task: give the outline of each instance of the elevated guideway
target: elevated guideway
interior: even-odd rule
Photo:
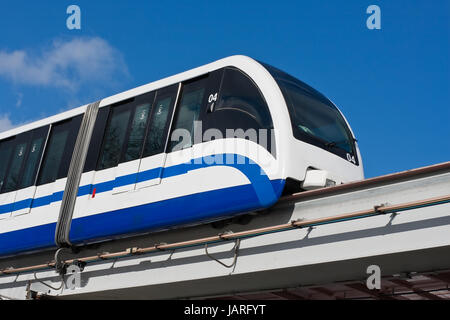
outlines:
[[[255,299],[450,299],[450,162],[441,164],[333,187],[304,192],[282,198],[276,205],[264,212],[256,212],[225,222],[167,231],[95,245],[76,253],[61,251],[58,256],[66,266],[77,265],[82,272],[61,277],[55,270],[54,251],[0,260],[0,297],[19,299],[42,297],[62,299],[181,299],[204,298]],[[374,265],[380,268],[381,276],[381,290],[369,290],[366,285],[367,268]]]

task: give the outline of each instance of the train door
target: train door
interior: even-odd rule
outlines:
[[[166,88],[160,89],[156,93],[155,101],[148,126],[140,164],[135,188],[140,189],[160,184],[162,176],[162,173],[167,154],[165,152],[168,141],[168,134],[173,116],[173,111],[180,89],[180,85],[178,84]]]
[[[120,182],[123,182],[122,171],[124,171],[124,167],[119,167],[120,160],[128,129],[132,116],[134,103],[134,99],[130,99],[130,100],[118,103],[109,108],[108,122],[104,133],[102,145],[93,183],[95,185],[108,185],[110,189],[113,189],[113,193],[118,193],[120,190]]]
[[[51,125],[50,131],[38,177],[34,194],[34,198],[31,204],[31,210],[42,210],[47,213],[58,215],[60,204],[62,200],[73,151],[82,119],[82,115]]]
[[[155,97],[155,92],[152,92],[136,97],[135,100],[132,119],[129,126],[127,137],[122,154],[120,163],[116,173],[116,185],[113,192],[115,194],[134,190],[137,179],[139,169],[141,162],[141,157],[143,150],[143,146],[148,126],[149,119],[154,109]]]
[[[90,150],[87,158],[88,164],[92,162],[91,155],[95,152],[95,145],[98,140],[97,135],[103,132],[103,138],[99,152],[98,160],[96,161],[95,172],[92,179],[93,188],[91,197],[95,197],[96,193],[112,190],[112,194],[118,194],[134,190],[141,157],[143,143],[147,129],[148,120],[154,102],[155,92],[150,92],[101,109],[98,116],[91,143],[92,147],[92,152]]]
[[[49,125],[32,131],[29,135],[25,159],[22,169],[22,173],[17,188],[18,190],[16,194],[14,204],[12,210],[14,216],[30,213],[32,202],[35,196],[36,188],[36,179],[40,165],[42,160],[42,156],[48,136],[49,130]]]

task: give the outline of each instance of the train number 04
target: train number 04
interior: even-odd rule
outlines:
[[[210,94],[210,95],[208,99],[208,103],[216,102],[218,97],[218,93],[214,93],[216,94]]]

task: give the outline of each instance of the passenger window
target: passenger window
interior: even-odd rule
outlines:
[[[178,150],[192,146],[194,141],[194,136],[193,132],[194,128],[194,121],[198,120],[204,100],[207,78],[203,78],[203,79],[188,83],[183,86],[181,101],[176,111],[176,115],[173,128],[172,133],[176,130],[180,130],[184,129],[186,134],[190,134],[190,137],[184,136],[185,139],[181,138],[177,141],[171,141],[170,147],[170,151]]]
[[[2,193],[11,192],[20,189],[27,188],[35,183],[38,168],[42,153],[45,140],[48,130],[48,126],[42,128],[36,129],[30,132],[24,133],[6,142],[0,143],[0,153],[2,156],[0,160],[0,189]]]
[[[273,128],[272,121],[268,107],[259,90],[252,80],[240,71],[236,69],[227,68],[225,69],[219,102],[214,111],[229,111],[240,112],[245,116],[253,118],[258,124],[260,128]]]
[[[124,159],[125,162],[135,160],[140,158],[141,154],[142,147],[145,135],[148,117],[151,110],[151,103],[146,103],[138,106],[136,108],[133,119],[131,129],[125,154]]]
[[[22,142],[15,145],[13,155],[12,153],[11,163],[3,187],[2,192],[5,193],[10,192],[16,190],[19,184],[20,175],[21,173],[21,169],[23,165],[27,150],[28,146],[28,142]]]
[[[0,191],[1,191],[4,184],[5,178],[10,160],[12,152],[12,145],[11,140],[7,141],[4,141],[0,143],[0,156],[1,154],[0,161]]]
[[[204,120],[203,131],[211,129],[216,129],[220,131],[223,137],[230,138],[238,138],[251,140],[256,139],[256,142],[274,155],[275,155],[275,146],[273,132],[273,124],[271,115],[268,106],[259,89],[256,85],[248,76],[238,69],[228,67],[223,70],[222,84],[219,93],[219,98],[214,108],[208,109],[204,114]]]
[[[42,155],[43,150],[48,131],[48,127],[46,127],[35,131],[32,138],[29,152],[24,171],[21,181],[20,189],[25,188],[32,186],[35,182],[38,169]]]
[[[46,149],[38,181],[38,185],[50,183],[67,176],[68,170],[70,164],[71,158],[81,122],[81,116],[76,117],[53,126]]]
[[[65,130],[60,132],[56,132],[50,139],[47,154],[39,183],[40,184],[44,184],[52,182],[56,180],[59,167],[61,163],[65,145],[69,134],[69,130]]]
[[[150,121],[149,128],[146,140],[144,152],[144,157],[146,157],[158,154],[164,152],[165,145],[166,139],[165,140],[167,126],[168,127],[172,108],[174,103],[175,97],[176,92],[167,96],[167,94],[162,94],[162,95],[158,92],[155,105]]]
[[[108,125],[107,125],[98,163],[97,170],[101,170],[113,167],[118,165],[124,143],[131,114],[131,110],[130,105],[126,104],[126,105],[117,106],[112,108],[111,111]]]

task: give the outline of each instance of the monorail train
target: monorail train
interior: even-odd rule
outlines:
[[[0,133],[0,257],[68,246],[77,246],[184,226],[211,222],[267,208],[273,205],[282,194],[363,179],[363,169],[357,142],[344,116],[332,102],[311,87],[282,71],[244,56],[232,56],[217,61],[24,126]]]

